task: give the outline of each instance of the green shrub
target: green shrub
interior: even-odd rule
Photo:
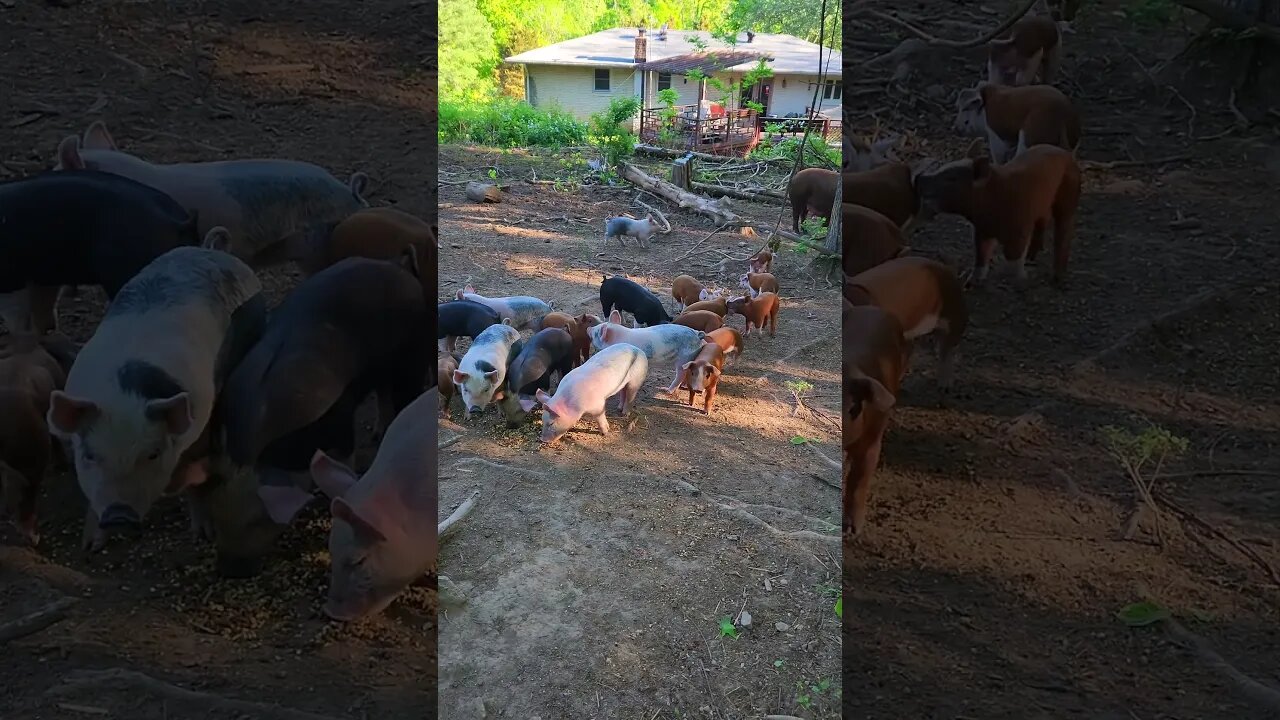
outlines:
[[[561,110],[535,108],[523,101],[500,97],[481,102],[464,103],[442,99],[439,104],[439,123],[438,138],[441,143],[466,142],[495,147],[543,147],[556,148],[587,143],[588,126]]]
[[[634,154],[634,148],[637,138],[624,124],[636,116],[640,109],[640,99],[635,97],[614,97],[606,110],[591,115],[589,123],[589,142],[602,153],[608,167],[613,168]]]
[[[794,162],[801,143],[800,136],[792,136],[779,139],[764,138],[750,154],[749,159],[757,160],[782,159]],[[808,138],[808,148],[805,154],[805,167],[821,166],[817,158],[825,158],[835,167],[840,167],[841,159],[840,149],[829,147],[820,135],[811,133]],[[766,125],[765,132],[778,132],[780,128],[777,124]]]

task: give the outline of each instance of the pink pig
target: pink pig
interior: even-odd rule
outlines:
[[[360,479],[348,468],[318,450],[311,462],[311,473],[318,487],[331,497],[332,526],[329,542],[331,573],[328,599],[323,611],[335,620],[352,621],[375,614],[389,605],[404,589],[424,575],[436,561],[438,512],[436,446],[439,388],[433,387],[408,405],[391,423],[371,467]]]
[[[600,350],[582,365],[574,369],[562,378],[553,397],[540,389],[536,393],[536,398],[543,406],[543,425],[540,437],[541,443],[552,444],[575,426],[584,415],[595,419],[603,435],[609,433],[609,425],[605,416],[607,400],[615,396],[620,398],[619,407],[624,416],[645,380],[648,370],[648,359],[642,350],[630,344],[618,343]]]

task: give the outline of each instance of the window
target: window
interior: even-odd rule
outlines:
[[[594,90],[598,92],[606,92],[610,91],[610,71],[607,69],[596,69],[594,72]]]
[[[665,90],[671,88],[671,82],[672,78],[670,73],[658,73],[657,86],[659,91]]]
[[[823,99],[836,100],[842,99],[842,88],[841,81],[837,80],[826,80],[823,92]]]

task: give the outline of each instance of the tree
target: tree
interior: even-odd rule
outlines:
[[[723,22],[720,29],[733,32],[749,29],[759,32],[791,34],[814,43],[819,41],[821,26],[822,0],[735,0]],[[823,43],[826,47],[841,48],[841,5],[834,0],[827,0],[827,13]]]
[[[498,59],[495,45],[493,28],[477,7],[475,0],[440,0],[438,7],[439,37],[447,39],[447,51],[439,53],[439,85],[442,98],[454,100],[474,100],[484,97],[492,87],[492,73]]]

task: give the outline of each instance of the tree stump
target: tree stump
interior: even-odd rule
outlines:
[[[693,191],[694,158],[687,155],[672,161],[671,180],[672,184],[684,190],[689,191]]]
[[[491,184],[476,182],[470,182],[466,185],[465,192],[466,197],[472,201],[484,203],[498,203],[502,200],[500,191],[495,185]]]

